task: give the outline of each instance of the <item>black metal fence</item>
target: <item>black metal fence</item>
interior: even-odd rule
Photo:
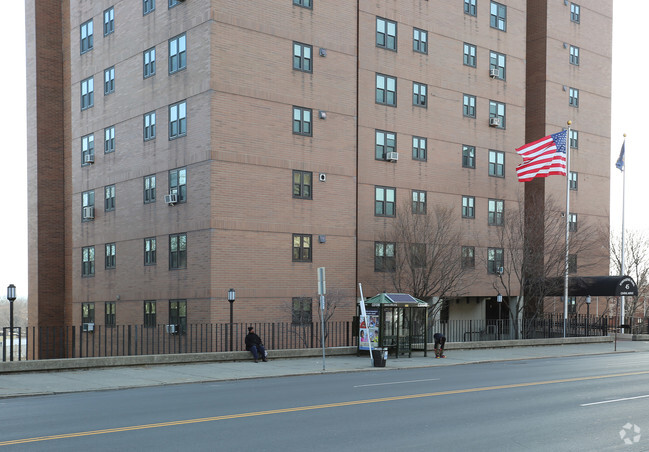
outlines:
[[[14,360],[124,356],[235,351],[245,350],[244,340],[249,324],[189,324],[181,331],[172,325],[145,326],[141,325],[121,325],[113,327],[93,325],[15,329],[14,338]],[[430,321],[426,329],[428,342],[433,343],[433,333],[442,332],[449,342],[461,342],[564,337],[564,320],[562,315],[548,315],[543,318],[511,322],[507,320],[454,320],[443,322],[436,320]],[[252,325],[268,349],[286,349],[317,348],[321,346],[321,323],[297,325],[290,323],[257,323]],[[571,315],[566,323],[565,336],[607,336],[614,320],[606,317]],[[350,322],[326,322],[325,327],[325,347],[354,346],[358,344],[358,333]],[[10,361],[9,347],[11,336],[7,328],[3,328],[2,339],[2,361]]]

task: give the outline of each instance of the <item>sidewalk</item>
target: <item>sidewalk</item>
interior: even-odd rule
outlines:
[[[411,358],[403,357],[396,359],[390,355],[384,368],[372,367],[368,354],[357,357],[353,355],[326,357],[324,371],[321,357],[281,359],[270,359],[268,363],[249,361],[117,367],[86,370],[71,370],[51,372],[38,372],[0,375],[0,398],[120,389],[189,383],[199,383],[232,380],[342,372],[379,371],[395,369],[444,366],[503,361],[618,353],[649,353],[649,342],[618,340],[616,352],[612,343],[536,346],[467,350],[448,350],[446,359],[435,359],[432,352],[425,358],[422,351]]]

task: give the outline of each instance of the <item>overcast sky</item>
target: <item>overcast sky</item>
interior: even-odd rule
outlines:
[[[649,141],[649,126],[646,122],[649,93],[645,86],[647,64],[637,50],[645,47],[637,39],[645,39],[643,32],[649,12],[649,3],[635,0],[614,0],[613,71],[611,149],[611,226],[613,230],[621,231],[622,173],[613,167],[623,140],[623,134],[627,133],[626,150],[626,201],[625,224],[627,230],[641,230],[649,232],[649,209],[645,203],[644,193],[649,190],[644,169],[649,168],[649,153],[642,151]],[[27,168],[25,92],[24,1],[4,1],[0,22],[0,42],[4,42],[3,57],[6,69],[0,72],[0,98],[5,102],[0,110],[0,166],[3,170],[3,176],[0,180],[0,229],[4,238],[3,243],[0,247],[0,296],[6,296],[6,287],[11,283],[16,284],[18,297],[27,297]],[[582,7],[583,20],[587,20],[587,10]]]

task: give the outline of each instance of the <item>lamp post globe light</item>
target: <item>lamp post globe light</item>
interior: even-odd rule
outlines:
[[[235,289],[231,288],[228,292],[228,300],[230,304],[230,333],[229,337],[230,345],[230,351],[233,351],[233,305],[235,301],[236,295]]]
[[[10,361],[14,361],[14,352],[13,348],[14,338],[14,321],[13,304],[16,298],[16,287],[11,283],[7,288],[7,298],[10,303]]]
[[[498,339],[500,340],[502,321],[501,316],[502,296],[499,292],[497,296],[497,301],[499,309],[498,320]]]

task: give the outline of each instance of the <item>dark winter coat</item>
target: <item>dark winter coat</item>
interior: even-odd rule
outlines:
[[[250,350],[253,345],[255,346],[262,345],[262,341],[260,337],[256,334],[253,332],[249,333],[248,333],[245,339],[246,350]]]

